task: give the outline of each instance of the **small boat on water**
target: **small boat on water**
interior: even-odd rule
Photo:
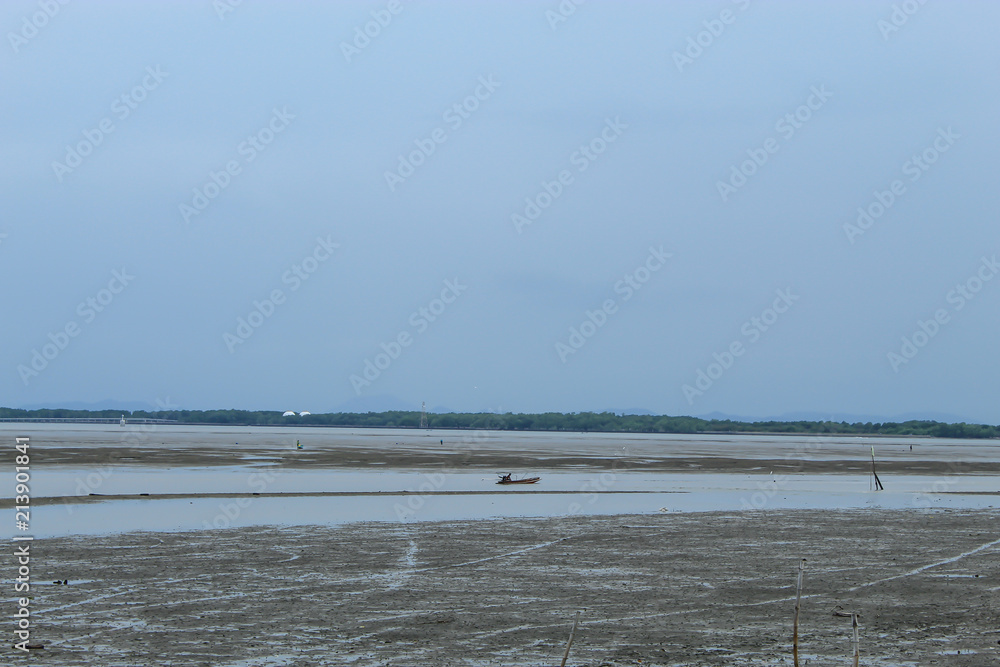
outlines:
[[[530,477],[517,480],[513,479],[511,474],[507,474],[505,475],[499,475],[500,479],[496,483],[501,485],[512,484],[532,484],[539,481],[541,477]]]

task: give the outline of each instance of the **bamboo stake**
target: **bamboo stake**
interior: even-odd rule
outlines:
[[[852,613],[853,638],[854,658],[853,667],[859,667],[859,638],[857,617],[857,613]]]
[[[801,593],[803,580],[804,566],[806,559],[801,559],[799,564],[797,581],[796,600],[794,613],[793,630],[793,657],[794,667],[799,667],[798,654],[798,625],[800,606]]]
[[[577,627],[580,615],[580,611],[577,611],[573,626],[569,637],[567,645],[560,667],[565,667],[566,662],[573,642],[574,637]]]

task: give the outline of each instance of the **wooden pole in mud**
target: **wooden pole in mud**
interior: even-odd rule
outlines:
[[[854,656],[853,667],[859,667],[859,640],[857,616],[857,613],[852,613],[853,639]]]
[[[801,591],[803,582],[804,564],[807,559],[801,559],[799,564],[796,591],[796,599],[793,624],[793,659],[794,667],[799,667],[798,654],[798,624],[800,608]]]
[[[873,444],[871,448],[872,464],[872,471],[874,479],[875,485],[876,490],[885,490],[881,483],[876,472],[875,465],[875,457],[874,448]]]
[[[580,611],[577,611],[573,626],[570,634],[565,652],[563,658],[561,662],[560,667],[565,667],[566,662],[573,642],[574,637],[577,627],[580,615]]]

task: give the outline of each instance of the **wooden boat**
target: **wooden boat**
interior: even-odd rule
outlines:
[[[496,482],[501,485],[512,484],[532,484],[539,481],[541,477],[532,477],[516,480],[512,478],[511,474],[507,474],[505,475],[499,475],[500,479]]]

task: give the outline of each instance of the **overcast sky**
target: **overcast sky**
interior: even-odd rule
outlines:
[[[3,273],[0,406],[57,405],[111,399],[186,407],[328,411],[403,407],[473,411],[646,410],[663,414],[935,416],[998,424],[999,220],[1000,6],[993,2],[786,1],[638,2],[282,2],[258,0],[111,2],[5,0],[0,7],[1,269]]]

